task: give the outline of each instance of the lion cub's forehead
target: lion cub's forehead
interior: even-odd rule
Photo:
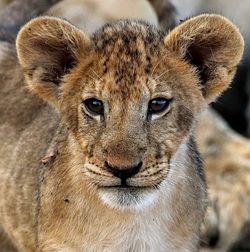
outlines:
[[[164,33],[155,26],[143,21],[139,21],[121,20],[123,21],[116,22],[112,24],[107,24],[102,28],[92,35],[92,39],[94,43],[96,50],[101,51],[108,53],[110,46],[114,45],[118,40],[123,41],[125,45],[134,46],[135,41],[142,41],[149,47],[147,48],[152,48],[157,47],[160,41],[163,43]]]
[[[163,41],[163,33],[153,26],[141,21],[121,21],[114,24],[109,24],[105,26],[99,31],[93,35],[92,39],[95,52],[98,56],[98,74],[103,80],[104,88],[117,93],[121,92],[127,95],[133,93],[133,95],[138,94],[142,91],[143,85],[147,83],[153,68],[159,59]]]

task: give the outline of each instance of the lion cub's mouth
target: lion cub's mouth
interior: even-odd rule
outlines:
[[[99,195],[102,201],[107,205],[112,208],[127,209],[138,210],[142,209],[146,206],[151,205],[151,204],[155,199],[158,194],[158,190],[156,190],[156,188],[152,186],[131,186],[118,185],[114,186],[110,186],[100,187],[98,191],[99,191]]]
[[[154,165],[148,166],[144,166],[139,172],[132,176],[125,178],[121,176],[116,176],[110,172],[101,167],[89,162],[85,164],[85,174],[97,190],[98,194],[103,202],[107,205],[113,208],[122,208],[137,209],[143,206],[151,204],[159,193],[160,186],[167,176],[170,168],[168,160],[164,160]]]
[[[137,186],[123,185],[116,185],[112,186],[107,186],[107,188],[146,188],[148,187],[141,186]]]
[[[100,188],[104,188],[109,189],[110,187],[110,189],[114,188],[119,189],[125,189],[123,190],[129,189],[127,190],[132,189],[136,189],[134,190],[139,189],[158,189],[158,188],[161,183],[160,181],[159,183],[153,186],[136,186],[124,184],[118,185],[102,186],[98,187]]]
[[[143,185],[126,182],[127,183],[121,182],[118,184],[112,185],[98,186],[98,192],[100,197],[105,204],[112,208],[127,209],[138,210],[142,209],[146,206],[151,205],[154,201],[159,191],[160,185],[162,181],[159,182],[152,185]]]

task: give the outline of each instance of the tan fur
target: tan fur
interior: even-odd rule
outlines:
[[[100,0],[64,0],[51,8],[48,14],[58,16],[66,19],[70,21],[78,27],[89,33],[91,33],[95,31],[106,23],[115,20],[124,18],[133,19],[139,19],[146,20],[153,24],[158,25],[157,17],[152,7],[147,0],[136,0],[138,1],[128,0],[125,1],[121,0],[108,0],[104,1]]]
[[[54,16],[64,18],[74,24],[78,27],[89,33],[95,32],[97,28],[99,28],[106,23],[115,20],[124,18],[131,19],[138,19],[145,20],[153,24],[157,25],[159,24],[163,30],[167,31],[175,26],[175,16],[176,12],[170,0],[135,0],[137,1],[129,0],[125,1],[121,0],[110,0],[106,1],[98,0],[64,0],[54,6],[49,10],[48,14]]]
[[[206,12],[211,13],[217,13],[227,17],[231,19],[237,25],[244,36],[244,37],[247,42],[250,38],[250,34],[248,26],[249,22],[249,18],[248,14],[250,10],[250,2],[247,0],[241,0],[240,5],[236,1],[232,0],[227,0],[226,2],[223,0],[205,0],[207,1],[199,0],[171,0],[171,1],[177,9],[177,19],[183,19],[195,15]]]
[[[199,228],[204,214],[206,195],[202,172],[194,143],[191,140],[191,131],[197,117],[207,104],[228,86],[243,52],[243,40],[236,27],[224,18],[214,15],[202,15],[185,22],[165,36],[154,27],[141,22],[131,21],[123,21],[106,27],[90,37],[68,23],[59,19],[42,17],[33,20],[23,27],[17,38],[17,51],[22,70],[18,64],[14,65],[15,56],[8,55],[1,68],[1,101],[0,105],[1,137],[5,142],[0,148],[0,222],[5,231],[21,251],[197,251],[198,245]],[[118,185],[120,181],[106,170],[103,163],[108,160],[117,166],[123,167],[143,161],[142,171],[127,181],[130,185],[141,187],[132,191],[119,189],[106,189],[105,186]],[[160,95],[169,98],[174,98],[167,114],[146,120],[148,100]],[[100,118],[89,116],[82,105],[82,100],[93,96],[103,100],[109,112],[104,124]],[[56,108],[55,110],[46,105],[29,93],[23,83],[23,73],[30,89]],[[40,161],[52,145],[56,154],[44,167]],[[9,69],[11,64],[12,71],[6,75],[5,68]]]
[[[240,234],[245,224],[250,221],[250,213],[249,209],[250,203],[250,141],[239,135],[230,129],[216,113],[210,112],[204,113],[197,129],[198,142],[205,161],[205,166],[210,198],[211,202],[205,220],[203,232],[204,239],[208,239],[219,234],[219,241],[217,245],[223,251],[229,251],[230,246],[240,238]]]

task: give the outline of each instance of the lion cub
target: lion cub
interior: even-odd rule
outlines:
[[[229,85],[242,55],[244,42],[237,28],[229,20],[217,15],[202,15],[185,21],[168,34],[164,34],[154,26],[140,21],[121,21],[106,25],[90,37],[66,21],[50,17],[41,17],[32,20],[22,28],[17,37],[17,52],[21,68],[13,66],[13,75],[19,76],[19,82],[10,77],[3,82],[4,91],[1,97],[5,103],[0,103],[1,141],[5,143],[0,149],[1,160],[0,164],[0,222],[3,229],[20,251],[122,251],[198,251],[199,231],[205,210],[206,188],[201,162],[191,131],[200,113]],[[35,98],[20,84],[23,74],[30,90],[49,103],[54,109]],[[54,153],[44,166],[39,161],[52,148]]]

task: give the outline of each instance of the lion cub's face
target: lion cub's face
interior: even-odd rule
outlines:
[[[231,59],[230,64],[226,66],[230,71],[226,74],[221,65],[219,70],[216,62],[210,66],[207,61],[211,58],[221,57],[223,49],[227,48],[221,34],[209,32],[211,37],[205,38],[200,35],[196,38],[191,34],[190,27],[203,21],[207,23],[207,28],[215,21],[234,32],[239,44],[243,46],[241,38],[234,26],[223,18],[216,16],[200,16],[195,22],[191,20],[185,22],[164,38],[163,34],[154,27],[141,22],[121,21],[115,24],[106,26],[90,38],[74,27],[64,21],[52,18],[40,18],[32,21],[21,30],[17,42],[17,46],[20,61],[26,75],[26,79],[31,88],[57,107],[74,138],[78,151],[82,156],[83,174],[87,182],[94,186],[102,199],[112,207],[137,207],[152,202],[162,181],[167,179],[171,158],[188,135],[196,116],[206,104],[210,100],[225,88],[233,74],[235,64],[239,61],[242,51],[234,54],[226,55],[224,61],[229,61],[227,57]],[[215,41],[216,46],[211,57],[211,48]],[[192,35],[192,40],[186,39]],[[223,75],[219,76],[222,69]]]
[[[190,129],[195,115],[200,106],[204,104],[204,99],[198,87],[198,79],[191,67],[177,59],[172,55],[163,50],[163,35],[159,32],[154,30],[149,34],[144,24],[134,24],[128,29],[124,30],[124,22],[114,27],[107,26],[101,34],[97,34],[93,39],[95,47],[88,66],[79,66],[79,70],[72,72],[76,82],[67,79],[70,91],[78,84],[80,89],[75,92],[76,96],[72,110],[78,110],[77,114],[70,116],[71,121],[73,117],[79,122],[75,133],[81,147],[81,151],[85,153],[86,159],[84,166],[84,174],[90,182],[97,186],[99,192],[104,201],[114,206],[131,206],[151,201],[162,181],[167,177],[170,159]],[[67,92],[64,99],[67,104]],[[186,91],[192,88],[192,92]]]

